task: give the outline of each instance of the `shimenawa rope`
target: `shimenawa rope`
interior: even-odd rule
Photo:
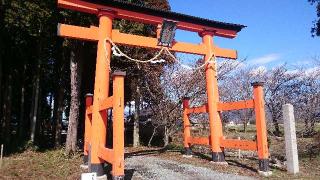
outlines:
[[[141,60],[129,57],[128,55],[121,51],[119,47],[109,38],[106,38],[104,42],[104,48],[106,49],[106,43],[108,42],[112,45],[112,49],[113,55],[117,56],[118,57],[124,57],[129,60],[134,62],[141,63],[160,63],[165,61],[163,59],[159,60],[157,60],[164,52],[168,54],[172,59],[182,65],[181,61],[174,56],[167,47],[162,47],[158,53],[153,57],[149,59],[145,60]],[[206,61],[206,62],[199,66],[194,68],[191,68],[191,70],[196,70],[201,69],[210,63],[214,63],[214,61],[216,58],[215,54],[213,52],[209,60]],[[106,50],[106,58],[108,59],[108,53]]]

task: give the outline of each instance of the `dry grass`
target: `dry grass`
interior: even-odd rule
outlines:
[[[79,154],[72,157],[66,157],[64,154],[62,149],[58,150],[53,150],[42,152],[26,151],[20,154],[16,154],[9,157],[5,157],[3,161],[3,165],[0,171],[0,179],[79,179],[81,170],[80,170],[79,166],[81,163],[81,159]]]

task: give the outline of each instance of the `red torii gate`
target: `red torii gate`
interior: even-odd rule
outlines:
[[[112,22],[114,18],[125,19],[148,24],[152,24],[161,27],[163,20],[171,20],[176,22],[176,28],[199,33],[202,38],[202,43],[196,44],[174,41],[171,47],[167,48],[171,51],[203,55],[206,63],[205,71],[206,73],[206,83],[208,103],[202,107],[194,108],[189,108],[188,101],[184,100],[184,134],[186,154],[190,153],[190,144],[207,144],[211,146],[213,162],[220,164],[225,162],[223,148],[235,148],[257,150],[259,155],[259,170],[263,172],[268,172],[268,153],[262,85],[258,83],[254,85],[255,99],[247,101],[230,103],[223,103],[219,102],[217,75],[215,58],[211,63],[207,63],[212,56],[233,59],[237,59],[237,51],[220,48],[213,44],[213,36],[218,36],[228,38],[234,38],[240,30],[246,26],[219,22],[195,17],[172,12],[149,8],[115,0],[58,0],[58,6],[64,8],[97,15],[99,19],[99,27],[90,26],[90,28],[61,24],[58,25],[58,35],[65,37],[98,42],[94,91],[94,96],[90,95],[86,97],[85,145],[84,150],[85,160],[89,160],[89,168],[90,172],[96,172],[98,176],[106,177],[102,166],[106,160],[112,165],[112,175],[115,179],[124,177],[124,85],[123,87],[125,73],[121,72],[115,72],[113,78],[113,96],[109,96],[109,73],[111,49],[111,45],[108,39],[118,44],[157,49],[161,48],[158,44],[158,39],[154,38],[122,33],[117,30],[112,30]],[[251,141],[224,140],[220,115],[221,110],[230,110],[246,108],[252,108],[255,107],[257,120],[257,142]],[[208,112],[209,116],[210,132],[210,137],[206,138],[194,138],[190,137],[190,131],[188,121],[188,113]],[[107,117],[106,110],[113,107],[113,150],[105,147],[106,137]]]

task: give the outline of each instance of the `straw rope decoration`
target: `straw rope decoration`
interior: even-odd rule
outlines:
[[[112,46],[112,51],[114,56],[121,57],[125,57],[127,60],[132,61],[138,63],[154,63],[152,64],[158,63],[162,63],[166,61],[162,59],[160,60],[158,60],[161,55],[166,53],[166,54],[170,56],[173,60],[181,65],[183,65],[180,60],[175,57],[170,51],[167,47],[162,47],[155,56],[149,59],[145,60],[141,60],[129,57],[129,56],[122,51],[121,50],[110,38],[106,38],[104,42],[104,48],[106,49],[106,43],[109,42]],[[192,70],[198,70],[204,68],[207,64],[214,63],[216,57],[214,53],[211,54],[210,59],[201,65],[197,67],[193,68],[190,69]],[[108,60],[108,52],[106,51],[106,57]]]

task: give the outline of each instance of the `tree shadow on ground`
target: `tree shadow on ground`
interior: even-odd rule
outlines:
[[[181,150],[177,150],[168,148],[161,148],[161,149],[145,150],[136,151],[128,153],[125,153],[125,159],[133,156],[138,156],[151,155],[155,155],[167,152],[181,152]]]
[[[202,159],[210,161],[213,160],[207,155],[202,153],[196,152],[192,152],[194,156],[196,156]]]
[[[125,155],[125,159],[130,157],[137,156],[152,155],[156,154],[160,154],[161,152],[161,150],[139,150],[141,151],[137,151],[126,153],[125,153],[124,157]]]
[[[257,169],[256,169],[252,167],[242,163],[235,160],[226,160],[226,161],[230,167],[231,166],[243,168],[249,170],[253,172],[257,172]],[[193,152],[193,156],[194,155],[200,158],[208,161],[212,161],[211,157],[205,154],[204,154],[197,152]],[[253,159],[256,160],[254,158],[250,158],[252,161]],[[258,161],[257,162],[258,164]]]
[[[229,166],[233,166],[243,168],[251,171],[256,173],[257,171],[258,173],[257,169],[254,168],[245,164],[239,162],[234,160],[225,160],[227,161]]]

